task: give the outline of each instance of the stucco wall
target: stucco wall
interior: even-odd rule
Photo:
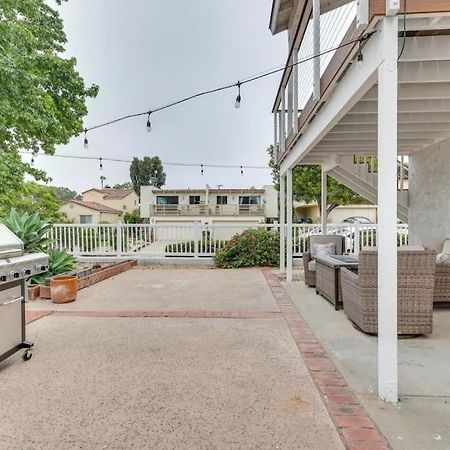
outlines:
[[[409,223],[410,243],[414,245],[423,245],[440,252],[444,240],[450,238],[450,140],[410,156],[409,161],[410,166],[409,175]]]
[[[95,202],[100,204],[105,205],[123,212],[131,212],[136,209],[138,209],[138,199],[137,195],[133,192],[121,199],[119,198],[105,198],[104,199],[105,195],[97,191],[91,190],[93,191],[88,191],[83,194],[83,201]]]
[[[66,214],[67,218],[75,223],[80,223],[80,215],[88,215],[92,216],[92,223],[98,223],[102,222],[113,223],[120,221],[119,214],[104,213],[84,207],[84,206],[69,202],[61,206],[59,210]]]

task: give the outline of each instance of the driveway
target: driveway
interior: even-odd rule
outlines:
[[[116,449],[134,448],[165,449],[343,449],[344,445],[305,364],[286,321],[262,272],[258,269],[229,271],[219,270],[147,270],[138,268],[83,290],[75,303],[57,306],[47,302],[35,302],[28,305],[30,311],[55,311],[29,324],[27,330],[29,339],[36,343],[33,359],[25,363],[16,355],[0,364],[0,449]]]

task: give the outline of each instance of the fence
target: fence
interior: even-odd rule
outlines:
[[[264,228],[275,233],[279,232],[279,224],[217,224],[207,225],[199,223],[190,225],[146,224],[57,224],[50,230],[49,235],[53,240],[55,248],[63,248],[73,255],[97,257],[101,256],[142,258],[181,257],[211,257],[227,243],[233,235],[240,233],[246,229]],[[337,234],[346,236],[346,251],[357,255],[363,247],[372,247],[377,245],[377,224],[329,224],[327,228],[327,234]],[[314,224],[294,224],[292,228],[293,246],[293,258],[299,258],[307,249],[307,236],[321,234],[321,226]],[[408,245],[408,225],[400,223],[397,227],[397,242],[399,246]]]

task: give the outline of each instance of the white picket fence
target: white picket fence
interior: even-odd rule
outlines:
[[[48,234],[54,241],[53,247],[66,249],[70,253],[76,256],[95,257],[131,257],[135,258],[188,257],[212,257],[235,235],[249,228],[264,228],[274,233],[279,232],[279,224],[245,225],[222,224],[206,225],[201,224],[185,225],[147,224],[55,224]],[[349,253],[358,254],[363,247],[375,246],[378,224],[363,225],[359,224],[352,225],[346,224],[329,224],[327,228],[327,234],[337,234],[346,236],[346,249]],[[293,224],[292,229],[294,258],[299,258],[307,249],[307,236],[321,234],[321,226],[314,224]],[[408,225],[399,223],[397,231],[398,246],[408,245]]]

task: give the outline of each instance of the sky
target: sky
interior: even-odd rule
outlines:
[[[241,79],[284,64],[287,54],[287,38],[284,34],[272,36],[268,27],[272,0],[177,0],[171,1],[149,0],[73,0],[59,7],[68,39],[67,55],[77,57],[77,68],[88,84],[96,83],[101,87],[97,98],[88,100],[89,112],[85,119],[85,126],[89,127],[126,114],[145,111],[204,90],[236,82]],[[195,168],[165,166],[168,188],[198,188],[206,186],[242,187],[259,186],[271,183],[270,170],[244,169],[244,175],[237,169],[205,169],[201,176],[200,164],[268,165],[266,149],[273,141],[273,119],[271,111],[281,74],[277,74],[242,87],[242,101],[240,110],[233,107],[238,90],[234,89],[198,99],[152,115],[152,132],[146,132],[146,117],[137,118],[88,133],[89,149],[84,149],[82,135],[72,139],[68,145],[58,147],[56,154],[62,154],[127,159],[157,155],[165,162],[199,163]],[[103,162],[103,171],[99,167],[99,162],[48,157],[41,155],[36,158],[36,166],[47,171],[55,186],[66,186],[79,192],[100,186],[100,175],[107,177],[105,183],[111,185],[129,180],[129,165],[123,163]]]

